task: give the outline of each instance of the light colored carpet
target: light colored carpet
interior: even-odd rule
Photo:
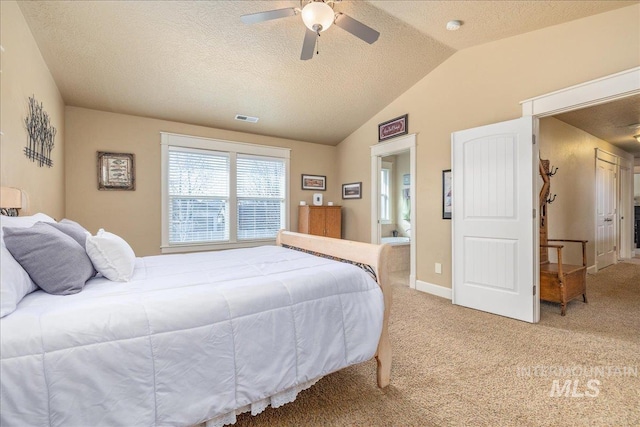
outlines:
[[[236,426],[576,426],[640,426],[640,266],[622,262],[588,278],[588,305],[577,300],[570,303],[565,317],[560,317],[558,304],[541,304],[541,323],[533,325],[453,305],[447,300],[412,290],[405,286],[395,285],[390,327],[394,356],[391,385],[382,391],[375,386],[375,361],[351,367],[325,377],[310,389],[301,393],[296,401],[277,409],[269,408],[259,416],[241,415]],[[571,392],[557,397],[559,389],[552,393],[554,380],[561,388],[566,380],[571,381]],[[618,375],[618,369],[630,368],[629,375]],[[596,380],[592,388],[587,388],[588,380]]]
[[[640,265],[640,255],[636,255],[635,257],[629,259],[625,259],[624,262],[636,264]]]

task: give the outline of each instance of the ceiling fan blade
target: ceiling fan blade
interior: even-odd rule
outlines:
[[[373,44],[379,38],[380,34],[379,32],[364,24],[340,12],[335,19],[335,25],[349,32],[355,36],[370,44]]]
[[[314,52],[315,48],[316,40],[318,36],[317,33],[307,28],[306,30],[300,60],[307,60],[312,59]]]
[[[250,14],[242,15],[241,18],[242,22],[246,24],[251,24],[265,21],[275,19],[296,15],[296,8],[284,8],[284,9],[280,9]]]

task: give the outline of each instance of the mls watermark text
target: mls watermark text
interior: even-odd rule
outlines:
[[[638,377],[638,366],[610,366],[606,365],[598,366],[591,366],[575,365],[571,366],[553,365],[535,365],[537,366],[516,367],[518,377],[525,377],[548,378],[552,379],[551,385],[548,397],[594,398],[598,396],[604,379],[614,377]]]

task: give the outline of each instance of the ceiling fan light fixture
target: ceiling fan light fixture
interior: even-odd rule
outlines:
[[[335,19],[335,14],[331,6],[321,1],[312,1],[305,6],[302,10],[301,16],[306,27],[312,31],[317,32],[322,32],[327,30],[333,23]]]
[[[640,143],[640,134],[636,135],[634,137],[638,143],[639,141]]]

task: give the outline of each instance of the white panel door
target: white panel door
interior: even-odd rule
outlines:
[[[596,264],[598,270],[606,267],[615,263],[617,258],[616,247],[617,237],[616,233],[617,215],[616,190],[617,186],[615,165],[600,159],[596,159],[596,207]]]
[[[537,172],[537,147],[533,143],[535,118],[525,117],[519,119],[452,133],[453,214],[453,303],[472,308],[529,322],[538,322],[538,317],[535,290],[538,281],[536,265],[537,261],[537,223],[534,217],[537,195],[534,171]]]

